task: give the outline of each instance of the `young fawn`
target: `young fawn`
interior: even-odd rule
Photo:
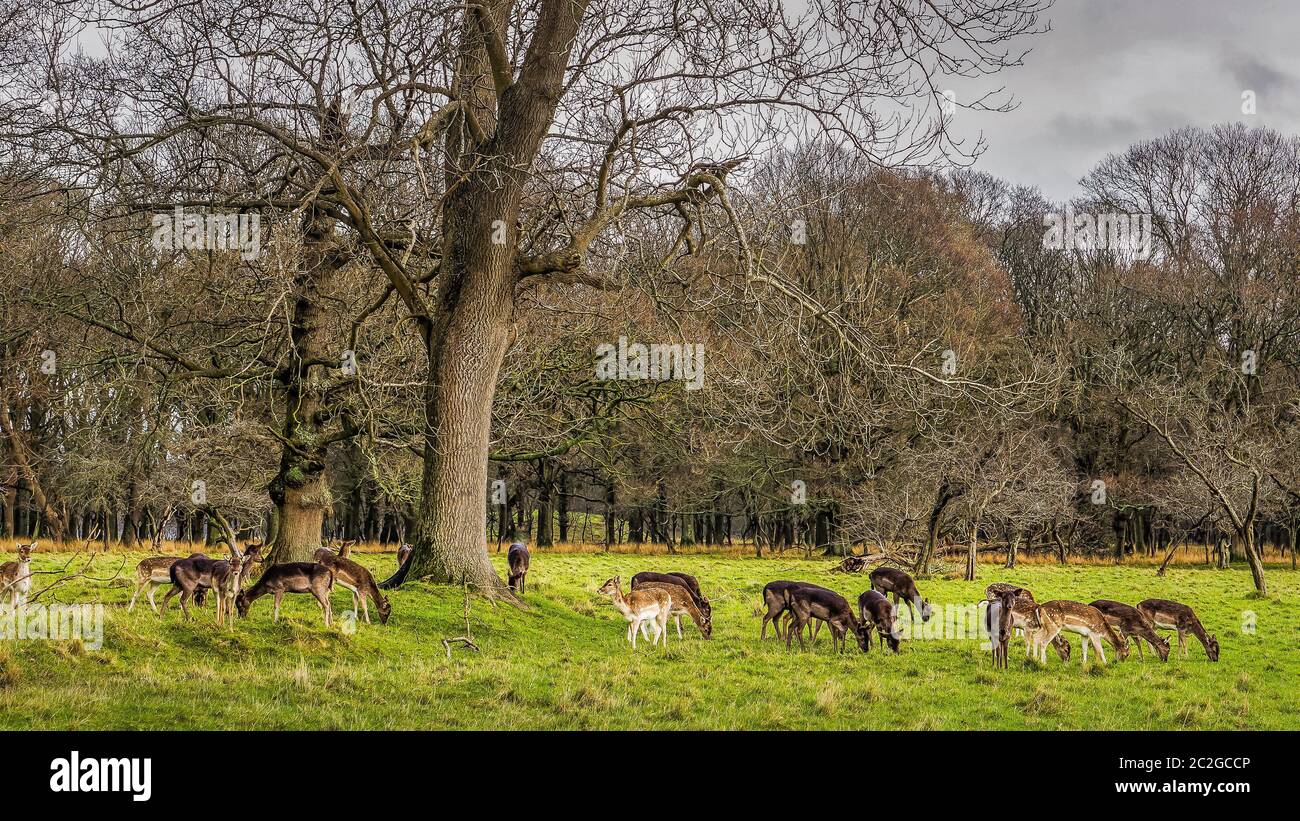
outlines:
[[[251,589],[237,594],[236,607],[241,617],[247,617],[252,604],[256,599],[269,594],[274,596],[273,621],[278,621],[281,599],[285,593],[311,593],[321,607],[326,627],[332,626],[332,609],[329,597],[333,586],[334,574],[331,569],[320,563],[287,563],[270,566]]]
[[[158,614],[158,606],[154,597],[157,588],[171,583],[170,571],[173,564],[183,558],[178,556],[158,556],[144,558],[136,565],[136,588],[127,609],[129,613],[134,607],[141,592],[146,592],[147,599],[154,612]]]
[[[1106,661],[1100,639],[1105,638],[1115,649],[1120,660],[1126,659],[1129,651],[1128,641],[1114,631],[1100,611],[1088,605],[1068,600],[1057,600],[1040,604],[1034,612],[1039,626],[1030,635],[1035,653],[1042,663],[1046,664],[1046,645],[1063,630],[1080,634],[1084,638],[1081,642],[1084,663],[1086,664],[1089,642],[1105,665]]]
[[[1187,648],[1186,635],[1190,633],[1198,638],[1205,650],[1209,659],[1215,662],[1219,661],[1220,649],[1217,637],[1206,632],[1192,608],[1175,601],[1158,599],[1147,599],[1137,604],[1137,610],[1158,628],[1176,630],[1181,657],[1186,657],[1188,652]]]
[[[18,610],[20,606],[25,605],[32,586],[30,563],[31,555],[37,546],[37,541],[30,544],[20,544],[17,549],[18,561],[0,564],[0,603],[7,598],[13,610]]]
[[[1138,649],[1140,659],[1144,659],[1143,642],[1149,643],[1162,661],[1167,661],[1170,649],[1169,642],[1157,634],[1152,623],[1136,608],[1120,602],[1109,600],[1096,600],[1089,605],[1099,610],[1117,633],[1131,639]]]
[[[660,589],[668,593],[671,599],[671,615],[674,619],[679,639],[683,637],[681,626],[681,618],[684,614],[690,617],[705,638],[711,638],[711,616],[704,613],[698,608],[688,590],[682,585],[657,582],[644,582],[634,583],[633,592]],[[641,628],[645,637],[646,624],[642,621]]]
[[[667,644],[667,631],[666,626],[672,607],[672,594],[664,589],[642,590],[630,591],[626,598],[621,594],[621,577],[615,576],[604,583],[598,591],[602,594],[609,595],[614,605],[629,623],[627,637],[635,650],[637,633],[643,622],[649,622],[653,633],[652,645],[659,643],[662,636],[664,649]]]
[[[361,611],[367,624],[371,623],[368,611],[368,600],[373,599],[376,603],[381,623],[387,624],[391,611],[391,603],[380,591],[370,572],[362,565],[340,554],[335,553],[326,546],[315,550],[314,557],[317,562],[326,566],[334,573],[334,582],[350,591],[353,599],[353,609]]]

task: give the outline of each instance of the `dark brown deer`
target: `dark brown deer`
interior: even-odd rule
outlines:
[[[712,627],[711,618],[697,607],[687,588],[678,584],[641,581],[632,591],[645,591],[662,590],[671,596],[670,616],[674,618],[679,640],[683,637],[681,626],[681,615],[688,615],[700,630],[704,638],[711,638]],[[643,639],[645,636],[646,623],[642,621]]]
[[[253,602],[263,596],[270,594],[274,596],[273,621],[278,621],[281,599],[285,593],[310,593],[316,598],[324,616],[326,627],[332,626],[332,608],[330,600],[335,573],[328,567],[319,563],[285,563],[270,566],[252,588],[239,594],[236,600],[236,607],[241,617],[247,617]]]
[[[1186,635],[1190,633],[1200,640],[1210,660],[1215,662],[1219,661],[1220,649],[1217,637],[1206,632],[1191,607],[1175,601],[1158,599],[1147,599],[1137,604],[1137,610],[1157,628],[1176,630],[1181,657],[1187,657]]]
[[[365,567],[341,554],[336,554],[328,548],[323,547],[315,550],[314,557],[318,563],[326,565],[334,574],[335,582],[351,592],[354,611],[359,611],[363,613],[365,621],[369,625],[368,601],[373,599],[376,603],[381,623],[387,624],[391,611],[391,603],[380,591],[370,572]]]
[[[169,569],[169,577],[173,585],[165,597],[159,609],[159,616],[163,615],[172,597],[179,593],[181,607],[186,619],[192,618],[188,608],[188,600],[193,599],[198,603],[204,591],[214,587],[213,578],[214,570],[224,575],[228,570],[228,562],[224,560],[215,560],[200,552],[172,563]],[[242,557],[244,566],[242,572],[246,573],[250,564],[260,561],[260,546],[254,546]],[[239,556],[237,550],[232,550],[233,555]]]
[[[1026,656],[1031,655],[1031,645],[1029,639],[1030,632],[1039,627],[1036,617],[1037,604],[1031,591],[1025,588],[1005,583],[995,582],[986,587],[986,600],[993,600],[1003,593],[1010,592],[1014,594],[1012,614],[1012,625],[1013,629],[1022,631],[1026,639]],[[1071,655],[1071,648],[1064,636],[1058,634],[1051,642],[1055,650],[1062,661],[1068,662]]]
[[[1150,620],[1136,608],[1123,603],[1111,600],[1095,600],[1089,605],[1101,611],[1116,633],[1132,639],[1138,650],[1140,659],[1144,659],[1143,642],[1149,643],[1162,661],[1167,661],[1170,649],[1169,642],[1158,634]]]
[[[520,595],[525,594],[526,578],[530,564],[530,552],[523,542],[515,542],[509,546],[507,558],[509,568],[508,587]],[[635,588],[635,580],[632,587]]]
[[[770,582],[764,587],[763,596],[766,611],[763,617],[760,639],[765,638],[766,628],[770,620],[772,622],[778,639],[785,637],[780,620],[781,616],[788,612],[790,606],[788,592],[794,588],[801,586],[810,586],[810,583],[793,581],[778,580]]]
[[[879,567],[871,572],[870,577],[872,589],[883,594],[888,592],[896,605],[901,600],[906,602],[914,620],[919,610],[922,622],[928,621],[932,614],[932,608],[929,602],[924,600],[911,576],[900,570],[887,567]]]
[[[789,609],[794,613],[794,625],[786,631],[787,648],[790,649],[792,636],[797,633],[803,650],[805,646],[803,633],[806,626],[815,618],[824,621],[829,625],[832,635],[833,649],[843,652],[846,646],[846,634],[852,632],[861,651],[866,653],[869,647],[865,632],[854,615],[847,600],[843,596],[828,589],[813,585],[790,588],[786,593],[789,603]]]
[[[631,588],[636,589],[642,584],[651,582],[671,584],[676,584],[684,587],[692,598],[696,607],[707,620],[711,621],[711,605],[708,599],[702,594],[697,580],[691,575],[677,572],[663,573],[644,571],[634,575],[631,580]]]
[[[988,599],[988,605],[985,612],[985,625],[992,649],[995,668],[1006,669],[1008,665],[1008,648],[1012,630],[1014,605],[1018,594],[1014,591],[1005,590],[997,594],[995,598]]]
[[[859,616],[862,626],[868,637],[868,647],[870,643],[870,634],[873,629],[877,632],[882,647],[887,643],[891,651],[899,653],[900,636],[895,625],[895,612],[894,607],[885,596],[874,590],[869,590],[862,593],[858,600]]]

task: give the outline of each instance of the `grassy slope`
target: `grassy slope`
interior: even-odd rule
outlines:
[[[803,653],[758,640],[760,591],[767,579],[800,577],[855,596],[868,585],[864,577],[829,574],[826,560],[560,554],[534,553],[528,612],[473,600],[470,624],[482,653],[456,648],[448,661],[439,639],[463,633],[461,590],[417,585],[393,593],[394,617],[388,626],[362,624],[354,636],[323,627],[313,599],[287,596],[284,619],[272,625],[270,599],[261,600],[231,633],[215,629],[211,604],[187,625],[174,607],[161,622],[146,606],[126,614],[129,584],[75,580],[57,591],[64,602],[101,600],[108,605],[103,649],[91,650],[75,642],[0,641],[0,727],[62,729],[183,728],[805,728],[956,729],[975,728],[1300,729],[1297,675],[1300,671],[1300,577],[1284,568],[1270,571],[1271,599],[1251,599],[1249,573],[1174,567],[1161,579],[1149,568],[1026,566],[1012,572],[986,564],[977,583],[935,579],[921,584],[934,603],[976,601],[987,582],[997,579],[1020,583],[1047,598],[1138,600],[1157,595],[1192,604],[1224,649],[1221,664],[1210,664],[1194,639],[1189,658],[1080,667],[1077,642],[1073,661],[1064,666],[1052,653],[1046,670],[1025,663],[1019,638],[1012,645],[1012,669],[997,674],[976,641],[909,641],[897,658],[883,653],[832,655],[825,631],[816,648]],[[695,574],[714,603],[715,639],[705,642],[691,626],[685,642],[673,639],[666,654],[643,643],[634,654],[624,639],[624,623],[594,589],[616,572],[627,579],[638,569],[681,570]],[[360,557],[379,575],[393,566],[391,554]],[[112,575],[122,557],[112,554],[96,559],[97,574]],[[35,569],[56,569],[67,559],[39,554]],[[1257,633],[1241,632],[1242,611],[1257,613]],[[350,606],[342,590],[334,597],[336,614]]]

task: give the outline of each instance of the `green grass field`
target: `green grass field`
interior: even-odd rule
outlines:
[[[146,604],[126,613],[137,554],[128,555],[122,578],[108,583],[78,578],[51,591],[61,603],[102,601],[106,608],[102,648],[92,649],[79,640],[0,640],[0,727],[7,729],[383,729],[390,728],[613,729],[1300,729],[1300,576],[1279,566],[1269,571],[1270,598],[1251,597],[1249,573],[1175,566],[1161,579],[1148,567],[1027,565],[1012,571],[984,564],[979,581],[921,580],[921,590],[935,604],[977,602],[986,583],[1000,579],[1030,587],[1040,600],[1167,597],[1191,604],[1222,645],[1222,662],[1211,663],[1193,638],[1188,658],[1130,660],[1107,666],[1081,666],[1076,635],[1072,660],[1064,665],[1051,652],[1045,669],[1025,661],[1022,640],[1013,640],[1010,671],[995,671],[977,639],[908,641],[897,657],[884,652],[832,654],[828,634],[806,652],[759,640],[761,588],[770,579],[814,580],[853,599],[869,585],[865,577],[829,573],[829,560],[534,552],[526,611],[471,598],[470,626],[479,654],[455,645],[449,661],[440,639],[464,633],[461,589],[415,584],[393,593],[394,616],[387,626],[360,624],[354,634],[324,627],[312,598],[288,595],[282,620],[273,625],[268,597],[230,631],[216,629],[211,602],[187,624],[174,604],[161,621]],[[625,622],[596,590],[606,578],[647,569],[695,573],[714,606],[714,639],[704,641],[688,622],[683,642],[673,633],[667,652],[643,642],[634,653],[624,638]],[[122,561],[121,553],[97,557],[92,573],[110,577]],[[394,566],[392,554],[359,556],[381,578]],[[38,553],[33,569],[57,570],[69,557]],[[351,607],[345,590],[334,596],[335,615]],[[1254,612],[1255,632],[1242,630],[1247,612]]]

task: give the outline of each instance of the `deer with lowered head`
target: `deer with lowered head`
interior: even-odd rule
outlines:
[[[1181,658],[1188,655],[1186,636],[1189,632],[1201,642],[1210,660],[1215,662],[1219,661],[1220,649],[1217,637],[1206,632],[1192,608],[1176,601],[1159,599],[1147,599],[1137,604],[1137,610],[1157,628],[1176,630]]]
[[[682,590],[669,588],[674,600],[674,614],[679,622],[681,613],[677,611],[678,607],[689,614],[684,605],[678,603],[683,596],[690,598],[699,617],[691,616],[707,637],[711,637],[712,623],[711,603],[702,593],[696,578],[688,574],[675,572],[667,573],[660,573],[649,571],[642,571],[634,575],[631,580],[631,587],[634,591],[646,584],[655,583],[675,586]]]
[[[329,568],[334,573],[334,582],[348,590],[352,595],[354,611],[362,612],[367,624],[371,623],[368,611],[368,601],[373,599],[376,604],[381,623],[387,624],[391,611],[391,605],[388,599],[382,594],[368,569],[340,553],[336,554],[327,547],[317,548],[313,559]]]
[[[241,618],[247,616],[254,601],[269,594],[274,596],[273,620],[277,622],[282,598],[285,593],[309,593],[315,597],[321,607],[326,627],[332,626],[332,609],[330,597],[334,580],[334,572],[328,567],[319,563],[286,563],[270,566],[249,590],[239,593],[235,604]]]
[[[901,600],[907,603],[914,621],[919,610],[922,622],[928,621],[932,614],[932,608],[929,602],[923,599],[912,577],[905,572],[894,568],[878,567],[870,573],[871,588],[878,592],[891,595],[896,606]]]
[[[30,544],[20,544],[17,549],[18,561],[0,564],[0,603],[8,599],[13,610],[17,610],[26,603],[32,585],[30,563],[32,553],[36,548],[38,543],[34,541]]]
[[[858,600],[859,616],[862,627],[868,638],[867,646],[870,647],[870,634],[873,629],[878,633],[882,647],[887,643],[891,651],[899,653],[900,635],[895,624],[895,608],[884,595],[874,590],[869,590],[862,593]]]
[[[1170,649],[1169,642],[1158,634],[1150,620],[1136,608],[1123,603],[1111,600],[1095,600],[1089,605],[1099,610],[1117,633],[1133,641],[1139,651],[1139,658],[1144,660],[1143,643],[1148,643],[1157,654],[1161,661],[1167,661]]]
[[[522,596],[525,592],[526,578],[530,563],[530,554],[526,545],[520,541],[510,544],[507,557],[509,571],[508,578],[508,587]]]
[[[842,653],[846,646],[846,634],[852,632],[861,651],[867,653],[869,646],[867,635],[844,597],[826,588],[813,585],[807,585],[787,589],[788,608],[794,613],[794,626],[786,631],[787,649],[791,646],[792,635],[798,633],[801,649],[805,648],[803,632],[812,619],[818,619],[827,623],[831,631],[833,648]]]
[[[1046,663],[1046,646],[1062,631],[1073,632],[1082,636],[1081,645],[1084,661],[1086,665],[1089,642],[1104,665],[1106,661],[1101,641],[1104,637],[1114,648],[1120,660],[1126,659],[1129,652],[1128,641],[1112,629],[1100,610],[1082,603],[1066,600],[1055,600],[1038,605],[1035,610],[1035,616],[1039,626],[1026,634],[1033,643],[1032,647],[1033,653],[1042,663]]]
[[[600,593],[610,596],[612,602],[629,623],[627,636],[634,650],[636,646],[636,636],[643,622],[649,622],[653,635],[652,644],[658,644],[662,637],[664,649],[667,644],[667,630],[666,625],[672,609],[672,593],[662,588],[646,590],[633,590],[624,598],[621,589],[621,580],[618,575],[605,582],[599,590]]]
[[[680,585],[657,582],[642,582],[633,586],[632,591],[660,589],[668,593],[671,599],[670,616],[674,618],[679,640],[683,638],[681,627],[681,617],[685,615],[691,618],[706,639],[711,638],[712,627],[711,616],[705,614],[697,606],[687,590]],[[641,626],[643,639],[646,637],[645,632],[646,626],[644,621]]]

